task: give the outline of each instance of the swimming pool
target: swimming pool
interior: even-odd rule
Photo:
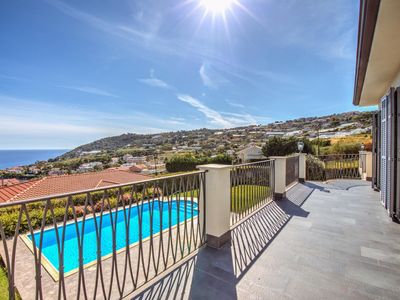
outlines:
[[[130,209],[130,225],[128,229],[129,241],[126,240],[126,225],[128,220],[125,221],[124,212],[121,207],[118,212],[104,213],[102,218],[101,233],[101,257],[109,256],[113,251],[113,241],[111,215],[113,219],[113,223],[117,222],[116,231],[116,251],[122,249],[139,241],[139,222],[138,209],[144,212],[141,214],[142,224],[142,241],[151,235],[150,226],[151,220],[153,226],[152,231],[153,235],[178,224],[198,215],[197,203],[191,201],[177,200],[166,202],[155,200],[126,209],[126,219]],[[65,229],[64,258],[64,274],[71,273],[79,267],[79,252],[77,231],[75,221],[64,226],[59,226],[58,230],[60,241]],[[95,219],[87,216],[84,226],[83,251],[83,266],[97,261],[97,244]],[[57,273],[58,278],[59,265],[59,261],[57,240],[55,227],[44,230],[43,235],[42,253],[46,260]],[[39,248],[41,231],[34,233],[35,245]],[[78,220],[79,235],[81,235],[83,222]],[[32,234],[26,236],[32,247]],[[96,217],[97,226],[100,227],[100,216]],[[160,224],[160,214],[162,211],[162,224]]]

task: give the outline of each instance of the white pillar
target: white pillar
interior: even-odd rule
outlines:
[[[359,169],[360,167],[361,178],[364,180],[371,181],[372,179],[372,152],[368,151],[360,151],[359,154],[359,160],[360,164]]]
[[[306,178],[306,156],[308,156],[304,153],[300,153],[299,156],[299,182],[304,182]]]
[[[205,216],[206,222],[206,229],[207,245],[214,248],[220,248],[222,245],[230,240],[230,194],[231,188],[230,175],[231,165],[226,165],[211,164],[207,165],[203,165],[197,166],[198,169],[207,171],[205,175],[205,189],[204,193],[206,202]]]
[[[286,157],[284,156],[274,156],[269,158],[275,160],[275,176],[274,199],[279,200],[285,198],[286,194]]]

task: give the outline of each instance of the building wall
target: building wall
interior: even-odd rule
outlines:
[[[395,77],[394,78],[394,79],[391,86],[396,87],[400,86],[400,66],[399,69]]]

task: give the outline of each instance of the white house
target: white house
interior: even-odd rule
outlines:
[[[249,146],[237,152],[238,156],[238,157],[242,162],[246,162],[254,160],[258,160],[266,158],[263,154],[262,149],[261,147],[254,145],[249,145]]]
[[[80,172],[85,172],[94,170],[97,167],[101,167],[103,166],[102,162],[96,161],[95,162],[85,163],[80,165],[77,171]]]

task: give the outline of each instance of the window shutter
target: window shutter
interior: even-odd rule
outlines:
[[[394,199],[394,217],[396,217],[400,222],[400,164],[399,166],[400,158],[400,103],[400,87],[397,87],[397,88],[394,94],[394,100],[396,109],[396,113],[395,115],[396,121],[394,125],[395,127],[396,132],[395,139],[396,143],[395,148],[396,146],[395,155],[395,170],[396,182],[395,180],[396,191]]]
[[[379,178],[378,176],[379,172],[378,172],[380,165],[380,159],[378,155],[378,140],[379,136],[378,131],[380,130],[379,117],[378,112],[377,112],[373,114],[372,125],[372,178],[372,187],[376,190],[380,189],[378,188],[379,184],[378,185]]]
[[[379,109],[378,113],[377,118],[378,129],[377,127],[377,170],[376,168],[377,176],[377,189],[380,190],[381,188],[381,112]]]
[[[396,188],[396,175],[395,170],[396,166],[395,161],[396,155],[396,120],[395,116],[397,115],[396,106],[395,95],[395,91],[392,87],[389,92],[388,99],[388,119],[387,123],[388,129],[388,140],[387,144],[388,150],[388,193],[387,197],[389,214],[393,217],[394,211],[395,198]]]
[[[387,154],[387,121],[386,123],[387,117],[387,97],[385,96],[381,101],[381,173],[381,185],[380,183],[381,189],[381,195],[380,193],[382,203],[385,207],[386,209],[386,198],[387,176],[387,166],[386,162]]]

